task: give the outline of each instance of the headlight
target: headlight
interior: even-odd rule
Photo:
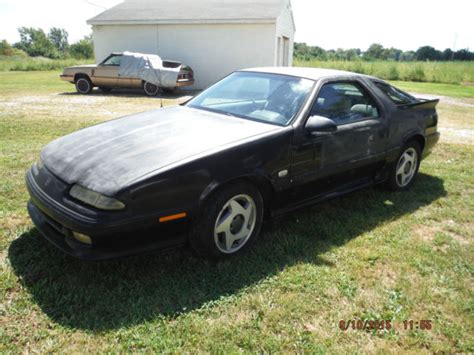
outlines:
[[[37,169],[40,170],[44,167],[44,164],[41,158],[39,158],[36,163]]]
[[[85,188],[79,185],[73,185],[70,191],[70,195],[76,199],[102,210],[121,210],[125,208],[125,204],[118,200],[100,194],[91,190]]]
[[[41,169],[43,169],[44,165],[40,157],[33,165],[32,167],[32,171],[34,175],[34,176],[38,176]]]

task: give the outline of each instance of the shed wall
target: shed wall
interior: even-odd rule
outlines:
[[[210,85],[233,71],[249,67],[268,66],[275,66],[276,44],[275,34],[277,33],[276,24],[208,24],[186,25],[180,24],[178,25],[97,25],[93,27],[94,43],[96,58],[99,62],[113,51],[134,51],[159,55],[164,59],[176,60],[186,63],[194,69],[196,82],[192,89],[202,89]]]

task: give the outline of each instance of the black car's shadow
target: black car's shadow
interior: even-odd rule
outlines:
[[[442,179],[421,173],[412,189],[402,193],[391,193],[379,188],[367,189],[294,214],[266,225],[261,238],[248,253],[223,262],[215,263],[196,258],[186,249],[177,250],[113,261],[90,263],[73,259],[58,251],[41,237],[35,229],[23,234],[10,245],[9,259],[14,270],[24,286],[44,312],[53,320],[65,326],[97,331],[135,324],[161,316],[174,317],[227,295],[235,294],[244,288],[267,278],[296,263],[306,262],[321,265],[333,265],[321,255],[331,248],[339,246],[384,222],[399,218],[435,201],[446,194]]]
[[[135,98],[148,98],[151,100],[156,99],[177,100],[182,99],[186,99],[190,97],[195,96],[200,91],[190,90],[175,90],[171,92],[160,91],[156,96],[151,97],[147,97],[144,92],[140,89],[113,89],[112,91],[108,92],[101,91],[100,89],[95,89],[86,96],[99,97],[112,97]],[[64,96],[85,96],[74,91],[75,92],[64,92],[58,94]]]

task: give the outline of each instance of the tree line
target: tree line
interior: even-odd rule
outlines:
[[[92,36],[86,36],[82,39],[72,44],[68,43],[68,33],[65,29],[53,27],[46,34],[41,28],[21,27],[18,30],[20,37],[20,41],[12,45],[7,41],[3,39],[0,43],[0,55],[12,56],[17,55],[17,56],[44,57],[52,59],[64,59],[68,58],[87,59],[94,57],[93,48]]]
[[[442,51],[436,49],[430,46],[423,46],[414,51],[405,51],[395,48],[385,48],[380,44],[374,43],[364,52],[358,48],[346,49],[326,50],[317,46],[310,46],[305,43],[294,43],[294,58],[306,61],[312,60],[331,61],[339,60],[350,61],[360,59],[370,61],[376,60],[389,61],[474,61],[474,52],[471,52],[467,49],[462,49],[457,51],[453,51],[449,48]]]

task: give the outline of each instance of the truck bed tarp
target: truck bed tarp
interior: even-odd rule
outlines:
[[[140,53],[124,52],[121,61],[118,75],[121,77],[129,77],[138,78],[164,88],[172,88],[176,87],[176,84],[181,67],[181,66],[174,68],[164,68],[162,59],[157,55],[142,54]]]

